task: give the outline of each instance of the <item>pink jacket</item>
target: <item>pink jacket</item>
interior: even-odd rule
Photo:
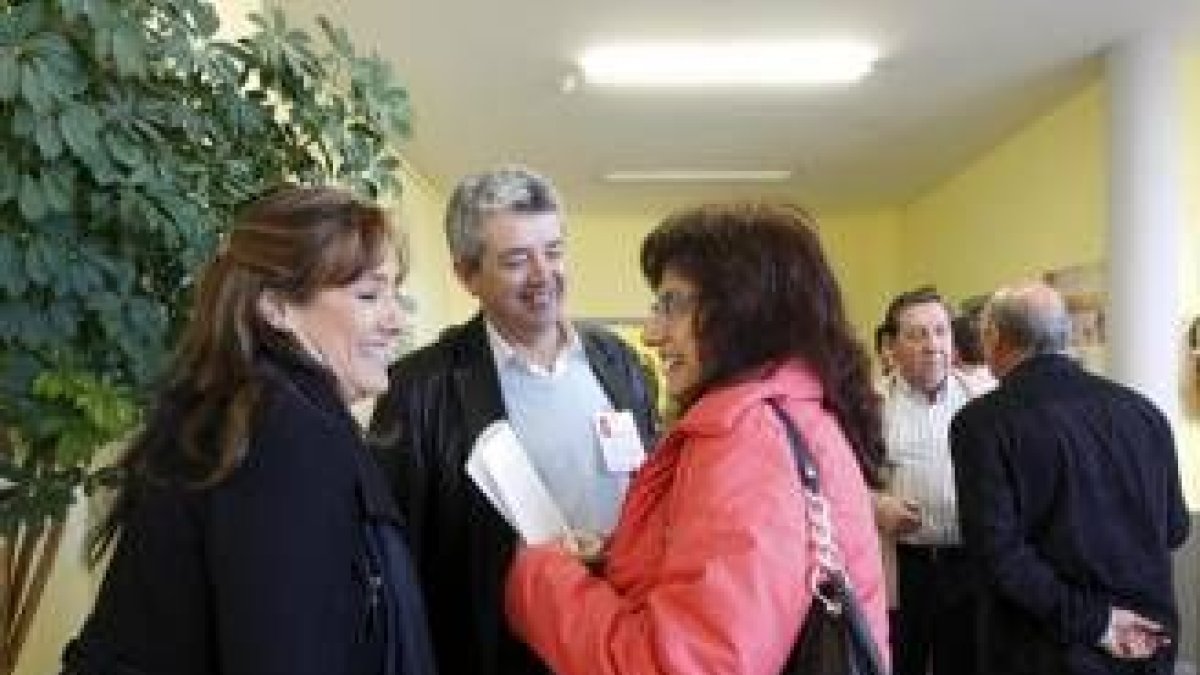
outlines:
[[[560,675],[603,674],[702,674],[776,675],[784,663],[813,597],[805,578],[811,562],[804,502],[793,457],[783,427],[764,400],[778,397],[801,430],[821,471],[822,489],[830,502],[836,540],[881,652],[887,654],[884,583],[870,497],[851,450],[833,416],[821,407],[819,381],[800,364],[785,364],[754,380],[710,392],[692,406],[666,437],[634,479],[610,544],[604,576],[593,576],[575,559],[551,546],[528,547],[517,552],[507,580],[506,609],[512,628]]]

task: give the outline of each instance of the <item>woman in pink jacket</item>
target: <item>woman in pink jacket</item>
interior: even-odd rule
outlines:
[[[830,503],[835,542],[881,653],[886,653],[887,636],[880,554],[867,486],[882,455],[877,400],[871,389],[867,356],[852,336],[835,279],[823,255],[809,215],[797,209],[746,205],[704,207],[673,215],[649,235],[642,246],[642,269],[657,295],[644,335],[661,356],[668,391],[680,405],[682,415],[634,478],[599,572],[591,572],[569,541],[518,550],[505,589],[507,613],[514,629],[559,675],[606,674],[777,675],[787,659],[813,597],[806,577],[812,564],[809,530],[795,461],[784,428],[767,401],[778,400],[802,432],[821,474],[821,488]]]

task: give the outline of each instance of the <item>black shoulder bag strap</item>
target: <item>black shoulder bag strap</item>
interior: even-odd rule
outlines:
[[[796,653],[802,651],[834,649],[827,643],[814,648],[811,640],[806,640],[805,627],[801,629],[800,637],[784,670],[784,674],[808,672],[816,666],[823,675],[834,673],[828,667],[836,664],[842,672],[865,675],[881,675],[886,672],[880,655],[852,586],[842,567],[839,553],[833,540],[828,506],[820,492],[819,473],[801,433],[777,399],[769,399],[768,403],[785,428],[802,484],[809,513],[808,520],[814,539],[814,557],[813,568],[806,582],[811,584],[814,595],[813,604],[822,603],[822,607],[810,609],[805,619],[806,625],[813,619],[815,609],[821,609],[830,621],[841,625],[836,630],[842,634],[840,655]]]

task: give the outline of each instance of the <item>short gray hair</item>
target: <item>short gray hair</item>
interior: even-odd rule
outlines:
[[[985,309],[986,320],[992,324],[1001,338],[1015,348],[1033,355],[1066,352],[1071,334],[1071,322],[1065,304],[1057,293],[1047,287],[1035,285],[1016,289],[1001,289],[994,294]]]
[[[557,213],[561,211],[561,201],[553,185],[549,180],[527,168],[517,165],[505,165],[467,176],[458,183],[448,202],[445,219],[445,230],[448,247],[454,260],[473,266],[478,264],[483,252],[482,225],[487,218],[498,213],[509,212],[525,214]]]

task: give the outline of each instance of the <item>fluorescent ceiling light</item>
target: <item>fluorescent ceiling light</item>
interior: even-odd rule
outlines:
[[[609,182],[620,183],[640,183],[663,182],[673,183],[692,182],[780,182],[788,180],[793,173],[789,170],[706,170],[670,169],[662,170],[615,171],[605,174],[604,179]]]
[[[579,65],[585,81],[592,84],[643,86],[684,86],[741,84],[764,85],[836,84],[856,82],[870,72],[878,57],[878,50],[866,43],[830,40],[809,42],[651,43],[617,44],[590,49],[580,58]]]

